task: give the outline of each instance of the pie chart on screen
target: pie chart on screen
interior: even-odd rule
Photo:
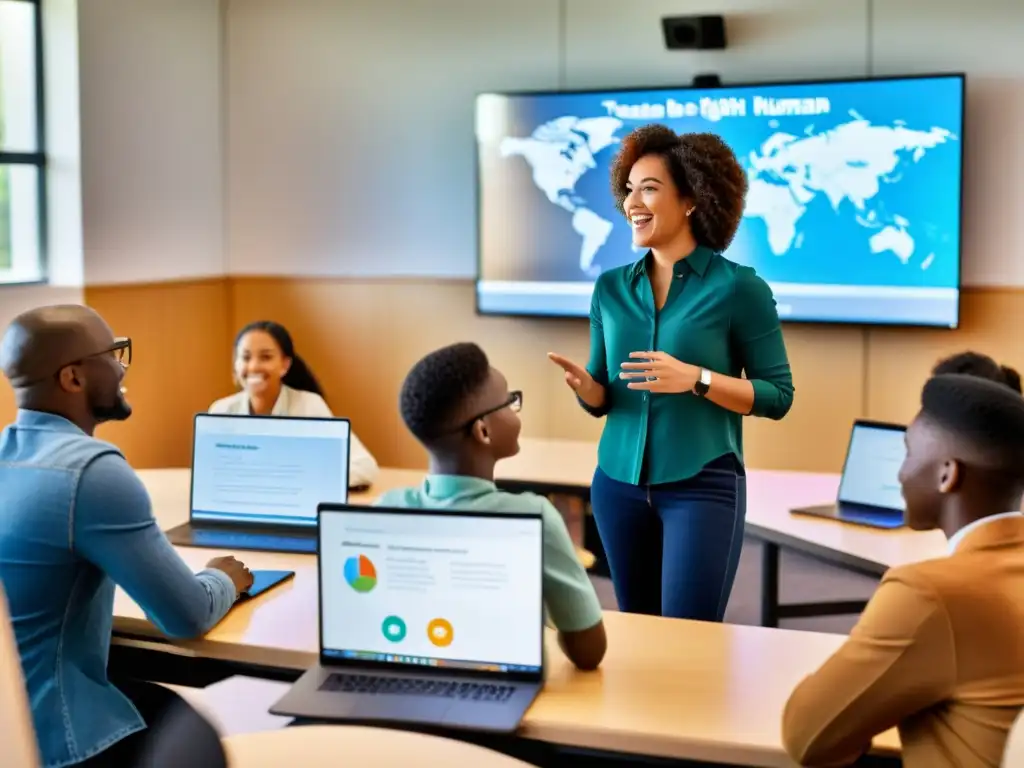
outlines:
[[[351,588],[360,593],[367,593],[374,589],[377,583],[377,573],[373,562],[364,555],[357,555],[347,559],[344,566],[344,578]]]

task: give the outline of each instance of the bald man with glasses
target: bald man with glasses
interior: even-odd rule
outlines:
[[[116,336],[98,314],[85,306],[63,305],[34,309],[15,318],[0,342],[0,368],[14,390],[18,409],[16,420],[0,433],[0,581],[6,591],[44,766],[135,765],[145,745],[147,726],[153,727],[173,694],[158,686],[108,679],[107,666],[112,625],[115,585],[121,586],[166,634],[179,637],[198,637],[217,624],[252,581],[251,573],[233,557],[218,557],[197,575],[186,566],[157,526],[145,488],[117,447],[92,436],[99,423],[129,419],[132,412],[122,385],[133,352],[130,339]]]

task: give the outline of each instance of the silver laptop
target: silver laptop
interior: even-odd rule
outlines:
[[[318,665],[306,672],[270,711],[274,714],[307,719],[375,723],[405,723],[509,733],[515,730],[543,685],[543,524],[539,514],[488,514],[324,504],[319,511],[320,652]]]
[[[195,416],[189,522],[166,532],[172,543],[184,546],[305,553],[316,553],[317,506],[322,502],[347,502],[351,428],[347,419],[201,414]]]
[[[891,529],[903,526],[905,509],[898,473],[906,453],[904,439],[906,428],[902,425],[862,420],[857,420],[853,426],[836,502],[831,504],[795,509],[791,513],[829,518],[848,523],[878,528]]]

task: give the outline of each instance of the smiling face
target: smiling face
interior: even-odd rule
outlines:
[[[253,330],[244,334],[237,344],[234,367],[236,377],[239,383],[251,397],[267,395],[279,391],[283,378],[287,373],[291,365],[291,359],[285,356],[280,347],[270,334],[261,330]]]
[[[692,207],[691,201],[683,197],[674,182],[664,159],[657,155],[645,155],[637,160],[631,168],[626,187],[627,193],[623,203],[623,209],[632,226],[633,242],[638,248],[658,248],[675,240],[681,232],[688,229],[687,213]]]

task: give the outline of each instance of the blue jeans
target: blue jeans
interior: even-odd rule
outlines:
[[[606,555],[620,611],[717,622],[722,621],[733,584],[742,547],[746,506],[746,478],[743,468],[733,456],[726,456],[710,462],[698,475],[682,481],[658,485],[635,485],[612,480],[598,467],[592,483],[591,502],[597,526]]]

